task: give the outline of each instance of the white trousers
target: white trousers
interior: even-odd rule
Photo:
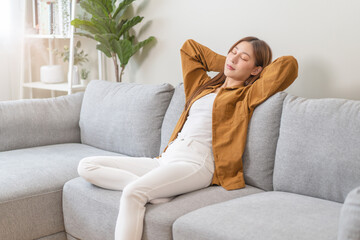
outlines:
[[[214,171],[214,161],[212,149],[205,145],[197,141],[190,139],[178,138],[171,143],[159,159],[154,158],[136,157],[103,156],[89,157],[82,159],[79,164],[78,169],[79,175],[91,183],[100,187],[113,190],[123,190],[120,202],[120,207],[115,230],[115,240],[140,240],[142,236],[145,211],[145,206],[149,201],[155,202],[164,198],[170,199],[174,196],[207,187],[211,184]]]

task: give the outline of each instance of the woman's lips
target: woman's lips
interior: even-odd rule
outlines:
[[[230,65],[228,64],[226,65],[229,70],[236,70]]]

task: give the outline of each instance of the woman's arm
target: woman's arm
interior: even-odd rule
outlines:
[[[186,99],[191,96],[191,95],[199,86],[203,84],[210,79],[206,72],[209,71],[213,71],[218,72],[223,71],[226,57],[218,54],[214,52],[208,48],[202,45],[191,39],[188,39],[183,45],[180,51],[181,55],[182,68],[183,74],[184,86]]]
[[[253,83],[249,90],[248,99],[250,109],[255,107],[277,92],[285,90],[289,86],[290,86],[297,77],[298,73],[298,65],[297,61],[294,57],[290,56],[284,56],[279,58],[278,58],[269,65],[265,67],[260,76],[260,78]]]

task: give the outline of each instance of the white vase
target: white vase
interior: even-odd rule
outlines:
[[[80,74],[78,66],[73,66],[73,72],[72,81],[72,85],[79,85],[80,83]]]

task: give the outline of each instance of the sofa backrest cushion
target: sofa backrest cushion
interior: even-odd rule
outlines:
[[[287,94],[284,92],[280,92],[275,94],[258,106],[255,109],[249,123],[246,144],[243,156],[244,177],[246,184],[263,189],[264,190],[269,191],[273,190],[273,173],[275,157],[277,142],[279,134],[280,122],[283,101]]]
[[[152,84],[124,83],[118,83],[99,80],[94,80],[89,83],[85,92],[80,117],[81,142],[102,149],[136,157],[157,157],[159,152],[161,128],[164,116],[169,104],[174,91],[174,87],[166,83],[158,85]]]
[[[0,151],[5,151],[23,148],[27,148],[47,145],[67,143],[80,143],[80,130],[79,126],[80,110],[84,93],[80,92],[74,94],[44,99],[26,99],[0,102]]]
[[[178,121],[184,109],[185,103],[185,99],[184,86],[182,82],[175,87],[175,90],[172,98],[164,118],[161,130],[161,145],[159,154],[161,154],[167,145]]]
[[[339,202],[343,202],[347,194],[354,188],[360,185],[360,101],[340,99],[309,99],[288,95],[284,100],[279,139],[277,147],[274,174],[274,190],[291,192],[325,199]]]

